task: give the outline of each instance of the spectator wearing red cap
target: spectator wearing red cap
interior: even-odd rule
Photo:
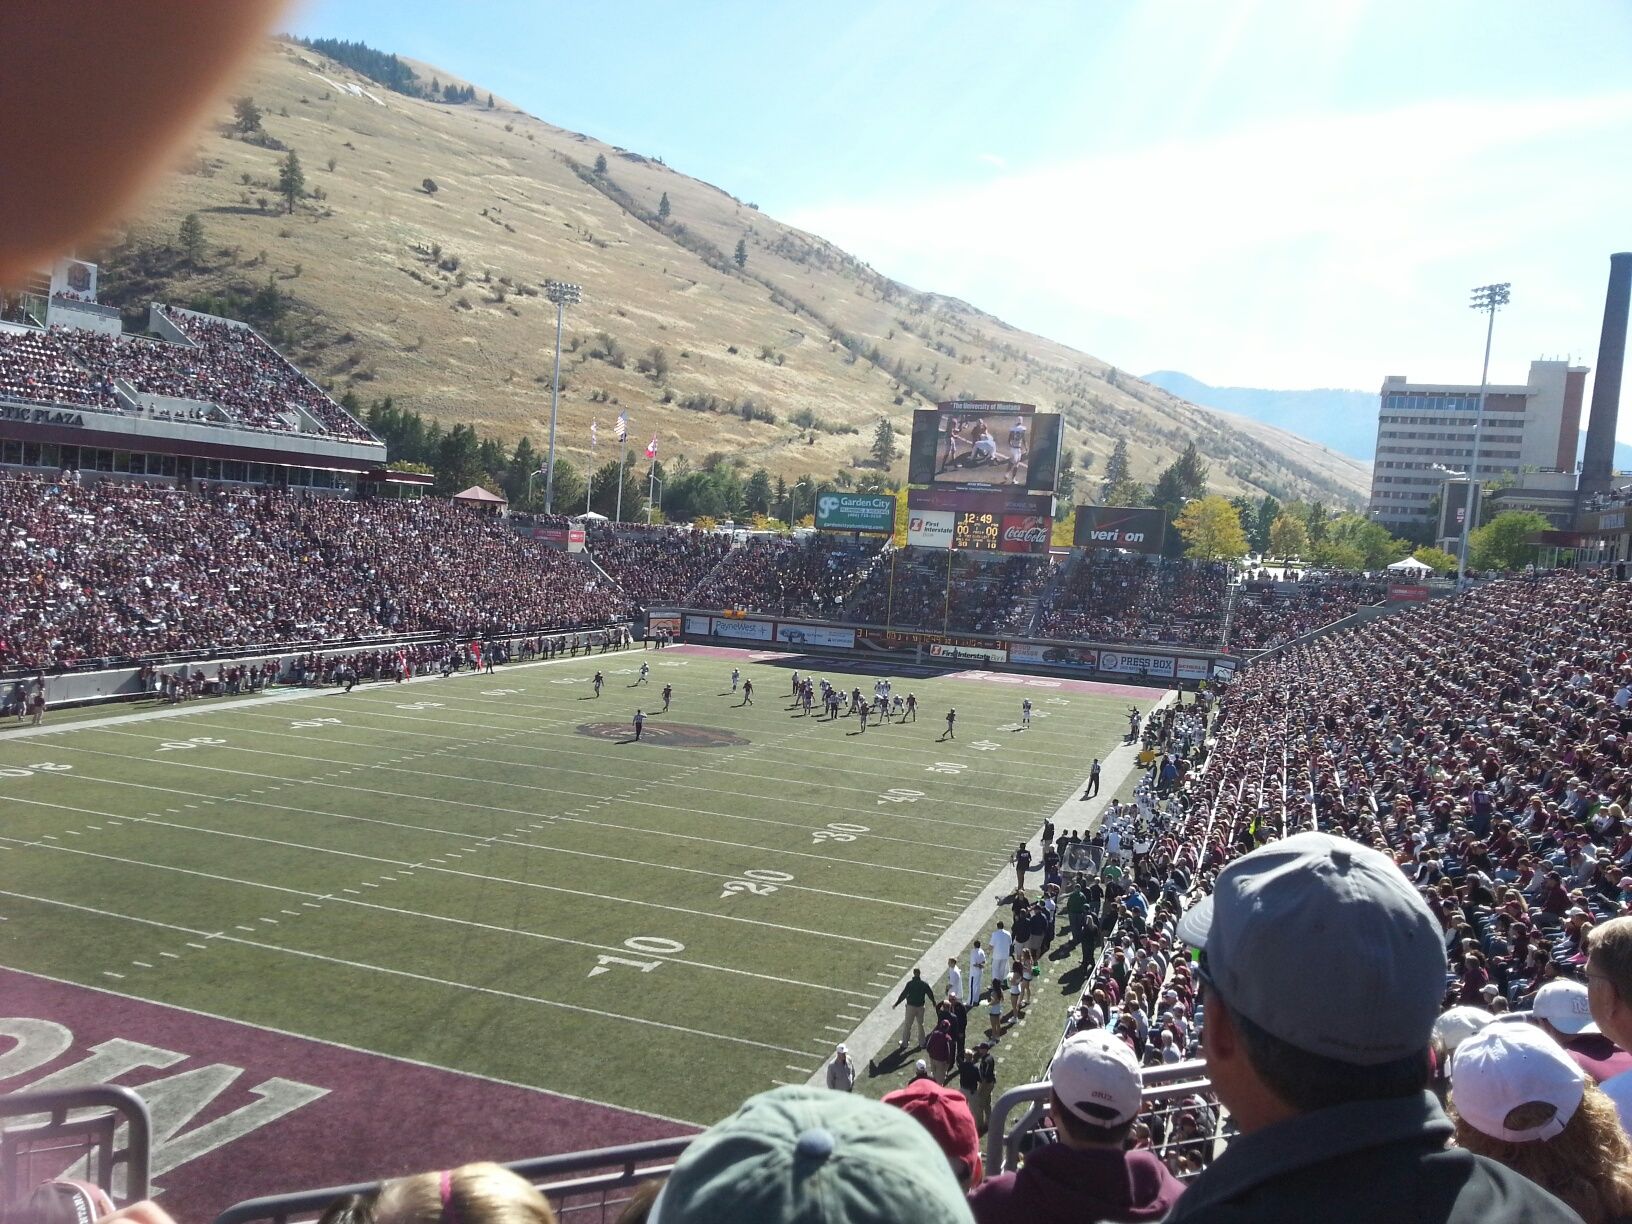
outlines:
[[[1109,1033],[1099,1030],[1074,1035],[1066,1042],[1050,1068],[1049,1110],[1059,1141],[1030,1151],[1018,1171],[994,1177],[970,1193],[970,1206],[978,1224],[1076,1224],[1080,1221],[1155,1221],[1163,1219],[1185,1190],[1152,1152],[1123,1148],[1143,1102],[1139,1066],[1129,1048]]]
[[[954,1176],[966,1193],[981,1185],[984,1175],[979,1136],[974,1119],[967,1102],[961,1093],[928,1079],[917,1079],[902,1088],[885,1095],[882,1102],[902,1110],[919,1122],[942,1150]]]

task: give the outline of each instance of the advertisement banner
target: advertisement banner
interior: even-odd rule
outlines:
[[[1052,520],[1048,517],[1004,515],[1001,521],[1000,551],[1011,553],[1047,553],[1050,544],[1052,527]]]
[[[933,657],[952,660],[1006,662],[1009,652],[1001,648],[953,645],[937,642],[929,644],[928,653]]]
[[[711,632],[711,618],[707,616],[686,615],[685,620],[685,632],[689,634],[696,634],[706,636]]]
[[[1415,602],[1426,601],[1429,597],[1429,589],[1426,585],[1410,584],[1391,584],[1387,588],[1387,598],[1389,602]]]
[[[1175,674],[1175,659],[1171,656],[1166,656],[1110,651],[1099,651],[1099,671],[1171,679]]]
[[[1229,680],[1234,678],[1237,667],[1235,660],[1215,660],[1213,666],[1213,676],[1223,680]]]
[[[945,549],[951,548],[954,531],[954,513],[949,510],[929,510],[925,511],[912,511],[909,516],[908,544],[912,546]]]
[[[1023,644],[1015,643],[1009,649],[1011,662],[1067,668],[1074,670],[1094,671],[1099,669],[1099,653],[1096,649],[1061,646],[1045,646],[1037,643]]]
[[[660,632],[666,632],[672,635],[678,635],[681,631],[681,617],[674,615],[649,614],[647,620],[647,628],[648,634],[656,634]],[[693,618],[705,620],[707,618]]]
[[[1206,680],[1211,674],[1211,664],[1208,659],[1180,658],[1177,661],[1177,678],[1181,680]]]
[[[1090,506],[1077,506],[1073,540],[1075,547],[1119,549],[1149,554],[1160,553],[1165,538],[1166,516],[1161,508]]]
[[[893,532],[895,527],[896,500],[894,495],[871,495],[840,493],[825,493],[817,498],[814,519],[817,530],[855,531],[888,534]]]
[[[774,623],[766,621],[740,620],[715,617],[712,623],[712,631],[715,636],[726,638],[768,641],[772,639]]]
[[[1037,414],[1034,405],[1013,402],[955,401],[915,412],[909,453],[908,484],[984,488],[1014,485],[1030,491],[1052,493],[1056,487],[1060,454],[1060,416],[1050,413]]]
[[[852,629],[843,629],[784,623],[777,625],[775,640],[791,644],[841,648],[849,649],[855,646],[856,632]]]
[[[992,490],[936,487],[927,489],[912,489],[907,493],[910,511],[929,510],[988,513],[998,516],[1009,515],[1051,517],[1055,508],[1052,494],[1029,494],[1020,489]]]

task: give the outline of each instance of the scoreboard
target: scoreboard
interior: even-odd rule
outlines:
[[[999,551],[1003,515],[973,510],[954,512],[952,548],[982,551]]]

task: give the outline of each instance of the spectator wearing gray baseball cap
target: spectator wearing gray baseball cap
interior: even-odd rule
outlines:
[[[1445,946],[1439,922],[1391,859],[1361,844],[1310,831],[1268,844],[1222,870],[1212,893],[1179,922],[1179,937],[1199,950],[1204,1003],[1203,1048],[1215,1092],[1241,1133],[1189,1187],[1168,1218],[1169,1224],[1192,1221],[1402,1221],[1504,1224],[1508,1221],[1576,1221],[1580,1218],[1554,1197],[1494,1161],[1447,1146],[1454,1128],[1427,1087],[1430,1035],[1447,986]]]

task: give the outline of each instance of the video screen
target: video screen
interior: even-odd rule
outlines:
[[[1036,492],[1053,492],[1057,483],[1061,422],[1058,414],[1037,414],[1034,405],[1017,403],[957,401],[914,412],[908,476],[909,484],[980,488],[1014,487]]]

